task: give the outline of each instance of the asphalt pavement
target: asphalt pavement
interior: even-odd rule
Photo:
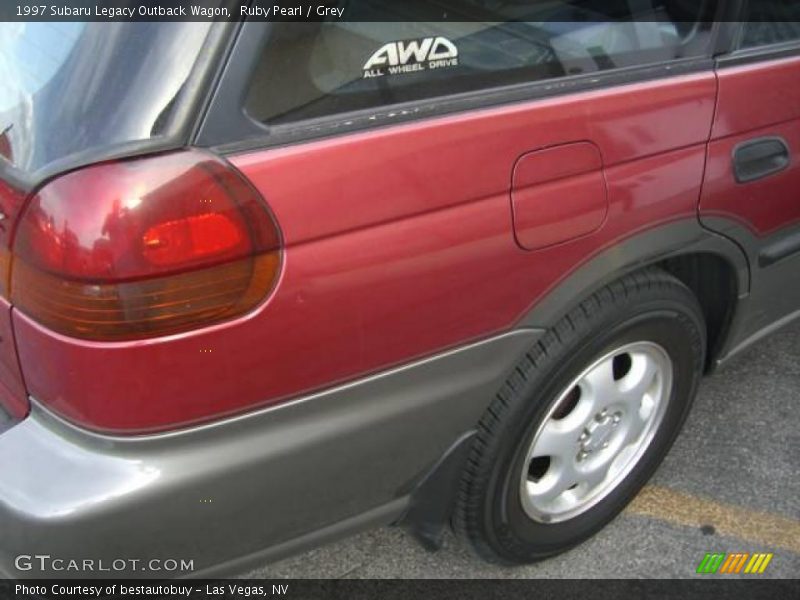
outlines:
[[[774,554],[762,577],[800,578],[800,481],[797,464],[800,459],[800,322],[778,332],[731,360],[712,376],[705,379],[685,428],[657,474],[627,510],[592,539],[567,553],[530,566],[507,568],[485,564],[449,533],[443,550],[430,554],[399,528],[377,529],[244,574],[248,578],[600,578],[655,577],[675,578],[721,576],[695,574],[706,552],[745,553],[765,552]]]

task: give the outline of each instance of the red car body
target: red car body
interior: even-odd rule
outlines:
[[[0,402],[14,424],[0,436],[0,470],[19,465],[0,485],[0,524],[9,535],[2,552],[4,568],[34,535],[66,552],[70,531],[83,530],[96,552],[141,553],[144,541],[122,546],[101,533],[109,515],[153,508],[160,517],[151,523],[131,517],[137,540],[169,525],[163,546],[173,555],[218,539],[217,550],[196,550],[204,571],[293,550],[358,526],[395,521],[414,507],[418,486],[486,409],[481,399],[457,400],[466,388],[483,397],[513,365],[521,350],[591,290],[643,266],[658,264],[670,269],[697,293],[709,319],[710,367],[800,312],[800,163],[800,59],[794,50],[778,55],[737,50],[716,60],[706,57],[675,73],[671,66],[634,77],[465,110],[455,109],[426,118],[382,116],[381,126],[321,135],[285,144],[255,137],[215,140],[213,125],[171,147],[119,150],[38,171],[36,184],[27,187],[6,173],[0,192],[2,259],[11,272],[0,301]],[[104,340],[57,331],[13,301],[18,225],[33,196],[72,177],[79,178],[119,164],[186,154],[217,157],[258,193],[279,231],[280,260],[271,289],[253,308],[231,318],[160,335]],[[731,161],[742,143],[776,138],[790,150],[790,162],[768,176],[741,183]],[[97,474],[96,485],[72,486],[59,498],[30,482],[21,470],[42,464],[52,439],[64,446],[52,464],[77,482]],[[299,476],[314,469],[342,482],[326,499],[314,498]],[[356,461],[365,452],[369,457],[360,489],[354,489]],[[372,396],[389,378],[400,400]],[[179,502],[205,494],[216,497],[214,505]],[[222,102],[209,86],[211,120]],[[496,342],[463,363],[464,350]],[[42,201],[44,220],[60,222],[55,211]],[[12,458],[4,450],[24,442],[28,450]],[[85,237],[75,243],[88,253],[98,240]],[[253,527],[256,514],[283,516]],[[423,406],[422,381],[436,402]],[[257,35],[249,23],[239,39]],[[307,412],[325,402],[319,419]],[[207,524],[202,532],[191,530],[201,518]]]

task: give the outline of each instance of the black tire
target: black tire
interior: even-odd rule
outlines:
[[[694,398],[703,369],[706,343],[703,313],[695,296],[683,283],[663,270],[651,268],[624,277],[595,293],[566,316],[525,355],[483,416],[464,471],[453,516],[453,527],[459,536],[466,539],[481,558],[505,564],[530,563],[565,551],[590,537],[615,517],[632,499],[653,474],[669,450],[683,423]],[[550,523],[532,520],[523,509],[519,488],[526,452],[538,428],[565,387],[593,361],[620,346],[635,341],[655,342],[666,351],[673,364],[672,391],[660,423],[649,445],[633,468],[608,494],[586,511],[566,520]]]

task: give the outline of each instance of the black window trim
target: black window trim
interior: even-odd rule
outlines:
[[[796,56],[800,56],[800,39],[741,49],[734,49],[729,53],[718,57],[717,61],[720,68],[730,67],[784,58],[788,58]]]
[[[504,86],[383,106],[376,109],[362,109],[277,125],[260,122],[249,116],[244,108],[251,78],[266,46],[273,24],[249,21],[242,25],[226,68],[219,81],[193,141],[195,145],[212,148],[222,154],[232,154],[246,151],[284,146],[456,113],[515,104],[572,93],[589,91],[713,70],[720,40],[728,29],[727,24],[718,20],[712,26],[711,49],[707,56],[682,59],[605,71]]]

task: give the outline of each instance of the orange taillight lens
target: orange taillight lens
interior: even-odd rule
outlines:
[[[8,292],[10,272],[11,256],[9,250],[0,244],[0,297],[8,298]]]
[[[234,170],[218,158],[195,151],[183,152],[97,165],[70,173],[47,184],[33,197],[21,219],[14,241],[11,274],[11,301],[18,309],[54,331],[75,337],[98,340],[121,340],[163,335],[200,327],[241,315],[262,302],[276,282],[280,268],[280,235],[275,223],[256,191]]]

